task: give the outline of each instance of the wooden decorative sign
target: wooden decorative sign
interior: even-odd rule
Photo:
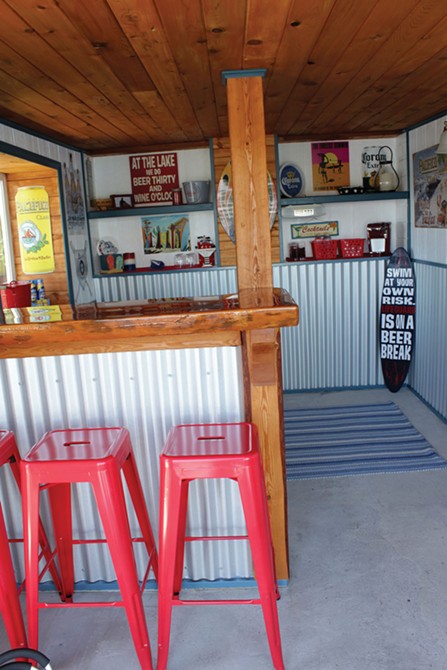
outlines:
[[[413,265],[405,249],[400,247],[392,255],[386,267],[385,276],[382,293],[380,315],[380,353],[383,376],[386,385],[391,392],[396,392],[401,388],[410,367],[415,337],[416,289]]]
[[[173,205],[173,191],[179,188],[179,181],[177,159],[177,154],[174,152],[161,152],[139,155],[133,155],[129,157],[133,202],[135,206],[148,206]]]

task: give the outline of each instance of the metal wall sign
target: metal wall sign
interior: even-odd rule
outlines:
[[[135,206],[148,206],[173,205],[173,191],[179,188],[179,180],[177,158],[177,152],[160,152],[129,156],[130,172],[133,198]]]
[[[405,249],[399,247],[392,255],[386,267],[381,299],[380,316],[380,355],[383,375],[385,383],[391,392],[397,392],[401,387],[407,375],[411,362],[415,336],[416,290],[413,265]]]

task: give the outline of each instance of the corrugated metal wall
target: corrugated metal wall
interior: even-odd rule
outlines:
[[[243,395],[240,350],[235,347],[54,357],[0,361],[0,375],[3,387],[0,399],[0,426],[15,430],[22,454],[47,430],[52,428],[105,425],[124,425],[130,429],[154,530],[157,534],[158,502],[158,456],[170,427],[179,422],[200,421],[239,420],[243,418]],[[300,305],[300,325],[282,330],[284,389],[294,390],[376,385],[381,383],[380,362],[377,357],[377,316],[384,269],[384,260],[343,262],[283,264],[274,267],[274,285],[286,288]],[[101,300],[118,300],[175,295],[205,295],[233,292],[236,287],[235,270],[231,269],[164,274],[158,276],[97,280]],[[244,524],[237,490],[232,482],[213,481],[192,484],[189,522],[192,534],[214,531],[240,535]],[[185,576],[192,579],[224,579],[253,576],[247,543],[223,543],[195,543],[187,550]],[[114,581],[114,573],[105,547],[76,548],[76,581]],[[91,537],[98,533],[99,522],[91,492],[84,484],[74,497],[75,528],[84,536]],[[4,468],[0,474],[2,495],[9,528],[19,534],[21,525],[17,494]],[[139,551],[139,568],[144,569],[144,552]],[[20,565],[20,549],[15,549],[16,559]]]
[[[438,143],[444,124],[444,116],[412,129],[409,134],[410,178],[410,210],[412,222],[411,229],[411,252],[414,262],[416,281],[416,323],[415,352],[409,378],[410,385],[421,398],[447,421],[447,360],[446,351],[447,313],[445,308],[447,301],[447,236],[445,228],[426,227],[416,227],[414,219],[414,190],[413,186],[414,164],[418,152],[433,146],[433,153]]]
[[[377,351],[377,317],[379,308],[385,260],[368,260],[313,263],[285,263],[273,266],[273,282],[275,286],[285,288],[300,306],[300,324],[296,327],[282,329],[283,383],[286,391],[379,385],[383,383]],[[235,268],[221,268],[210,271],[203,271],[97,279],[95,285],[98,301],[128,300],[150,298],[214,295],[234,292],[238,288]]]
[[[243,416],[243,397],[240,349],[229,347],[217,348],[72,356],[0,361],[0,376],[2,383],[0,398],[0,427],[14,430],[22,455],[46,430],[65,427],[121,425],[128,427],[132,438],[154,531],[158,533],[158,456],[170,427],[179,422],[241,420]],[[192,484],[189,524],[193,533],[201,534],[220,531],[236,534],[243,532],[243,517],[237,490],[230,480]],[[209,543],[195,543],[193,568],[188,553],[184,576],[195,579],[219,579],[252,576],[251,565],[246,546],[213,546]],[[105,547],[76,547],[76,579],[92,582],[99,580],[113,581],[115,577]],[[85,537],[91,537],[99,531],[99,521],[90,490],[83,484],[74,497],[75,528]],[[2,501],[9,531],[21,535],[20,503],[8,469],[3,467],[0,472]],[[14,550],[19,571],[22,575],[21,546]],[[144,568],[144,555],[140,551],[139,567]]]
[[[235,267],[217,268],[210,271],[204,270],[164,273],[145,275],[119,276],[95,279],[95,293],[97,302],[145,299],[154,299],[183,296],[183,297],[217,295],[233,293],[237,290],[237,279]]]
[[[282,329],[283,386],[286,391],[339,388],[382,385],[383,381],[377,347],[377,324],[385,263],[383,259],[369,260],[284,264],[274,267],[274,284],[287,289],[299,306],[300,318],[298,327]]]
[[[446,345],[447,323],[447,267],[434,265],[416,261],[415,265],[416,285],[416,331],[414,360],[410,375],[410,382],[412,387],[427,403],[447,420],[447,364]]]

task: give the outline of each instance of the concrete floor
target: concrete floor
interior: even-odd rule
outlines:
[[[288,586],[281,589],[279,609],[286,670],[446,670],[447,663],[447,470],[310,480],[288,482],[290,557],[291,578]],[[272,668],[260,608],[244,607],[190,608],[175,608],[173,615],[169,670],[268,670]],[[41,614],[41,649],[49,656],[54,670],[98,670],[139,669],[122,610],[50,610]],[[415,426],[443,456],[447,459],[447,427],[408,390],[402,389],[397,395],[382,390],[305,394],[284,397],[286,406],[338,405],[389,400],[396,402]],[[156,592],[146,592],[144,596],[154,661],[156,653]],[[8,647],[3,628],[0,632],[0,650]]]

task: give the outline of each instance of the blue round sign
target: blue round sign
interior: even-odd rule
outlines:
[[[280,189],[283,195],[291,198],[298,197],[304,189],[304,179],[302,171],[294,163],[285,163],[280,168]]]

